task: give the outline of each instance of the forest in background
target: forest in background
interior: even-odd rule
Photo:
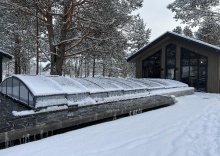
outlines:
[[[15,60],[5,65],[5,70],[7,75],[16,74],[38,74],[65,75],[72,77],[104,76],[113,77],[133,77],[135,69],[134,64],[128,64],[126,60],[127,57],[142,47],[147,44],[150,36],[151,30],[147,28],[142,18],[138,15],[133,15],[132,12],[142,7],[143,0],[100,0],[12,0],[0,0],[0,49],[13,55]]]
[[[66,75],[72,77],[92,77],[96,76],[121,77],[133,77],[135,70],[135,64],[127,63],[126,58],[148,43],[150,37],[151,31],[146,25],[141,17],[132,13],[142,7],[144,0],[51,0],[0,0],[0,49],[13,55],[14,57],[13,61],[5,64],[4,69],[6,75],[17,74],[39,74]],[[166,7],[175,13],[174,19],[179,20],[186,26],[184,28],[178,26],[173,29],[174,32],[194,38],[220,47],[220,19],[219,0],[183,0],[173,0],[175,1]],[[193,27],[198,27],[195,32],[191,31]]]

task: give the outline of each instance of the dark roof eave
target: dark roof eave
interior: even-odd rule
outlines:
[[[13,56],[0,50],[0,57],[4,60],[12,60],[13,58]]]

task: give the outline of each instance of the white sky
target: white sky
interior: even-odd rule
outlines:
[[[180,25],[180,21],[176,21],[173,17],[174,17],[175,13],[172,13],[172,11],[167,9],[167,5],[175,1],[173,0],[144,0],[143,5],[143,7],[137,11],[134,12],[134,15],[135,14],[139,13],[140,15],[144,20],[147,24],[146,26],[152,30],[151,33],[150,41],[154,40],[157,37],[161,35],[167,31],[172,31],[176,26]],[[183,29],[183,26],[182,27]]]

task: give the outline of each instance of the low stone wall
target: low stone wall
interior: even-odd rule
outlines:
[[[104,103],[96,105],[92,105],[83,107],[80,107],[73,109],[60,110],[60,111],[35,114],[17,117],[12,117],[7,120],[1,120],[0,127],[1,125],[0,134],[0,143],[7,142],[18,139],[32,136],[43,133],[66,128],[74,126],[104,119],[111,117],[113,119],[118,117],[116,116],[125,115],[123,114],[131,115],[139,113],[147,109],[162,106],[174,104],[175,100],[169,96],[154,95],[152,96],[148,96],[140,98],[119,101]]]

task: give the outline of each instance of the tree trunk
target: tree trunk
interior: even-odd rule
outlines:
[[[95,59],[95,55],[93,58],[93,78],[95,75],[95,62],[96,64]]]
[[[17,74],[21,74],[21,70],[20,55],[20,41],[19,34],[15,34],[14,38],[15,40],[14,57],[15,57],[15,69],[14,73]]]
[[[51,35],[48,35],[51,37],[50,44],[50,48],[52,53],[51,55],[51,75],[58,75],[62,76],[62,70],[65,52],[66,45],[64,44],[60,44],[59,46],[55,47],[54,44],[54,31],[52,25],[52,16],[50,16],[50,26],[48,26],[48,34],[50,31]],[[66,26],[67,17],[68,5],[67,3],[64,7],[64,15],[62,19],[63,22],[60,34],[60,41],[63,41],[67,39],[67,30],[66,32],[67,24]],[[53,54],[54,51],[55,54]]]

